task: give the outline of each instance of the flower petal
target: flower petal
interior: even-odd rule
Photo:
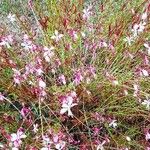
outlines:
[[[63,114],[69,110],[67,108],[63,108],[60,110],[60,114]]]
[[[11,139],[12,143],[13,141],[17,140],[17,134],[13,133],[11,135]]]
[[[68,116],[72,116],[73,118],[73,114],[69,108],[68,110]]]

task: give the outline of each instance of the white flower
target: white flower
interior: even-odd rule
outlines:
[[[103,145],[100,144],[98,145],[96,150],[104,150],[104,149]]]
[[[33,43],[30,39],[28,35],[26,33],[23,37],[23,43],[21,43],[21,45],[24,49],[28,51],[31,50],[35,50],[36,49],[36,45],[34,44]]]
[[[12,150],[18,150],[20,149],[16,147],[12,147]]]
[[[77,33],[75,32],[77,31],[72,31],[71,35],[74,40],[76,40],[78,37]]]
[[[8,35],[8,36],[2,38],[0,44],[0,46],[6,46],[7,48],[11,48],[11,44],[13,43],[13,39],[12,35]]]
[[[146,99],[148,100],[144,100],[142,103],[142,105],[145,105],[147,110],[150,110],[150,99]]]
[[[134,25],[132,30],[131,31],[133,32],[133,36],[136,37],[137,37],[139,33],[144,31],[146,23],[144,22],[140,22],[140,24],[136,24]]]
[[[12,149],[17,150],[18,147],[22,144],[22,140],[20,139],[26,138],[26,136],[22,130],[21,128],[19,129],[18,129],[17,133],[13,133],[11,134],[11,138],[10,139],[14,146],[14,148]]]
[[[52,143],[50,139],[46,134],[44,137],[43,135],[43,144],[46,145],[51,144]]]
[[[0,101],[3,101],[5,97],[1,94],[1,91],[0,93]]]
[[[35,69],[37,76],[41,76],[43,74],[43,70],[40,68],[36,69]]]
[[[131,42],[134,41],[133,38],[134,37],[130,37],[128,36],[123,40],[129,44],[129,46],[131,46]]]
[[[21,42],[21,46],[25,48],[24,49],[28,51],[34,49],[35,47],[36,46],[32,43],[33,42],[29,40],[28,41],[24,41],[22,44]]]
[[[39,150],[50,150],[50,148],[46,147],[44,147]]]
[[[124,93],[126,95],[128,95],[128,92],[125,88]]]
[[[82,37],[85,38],[86,36],[87,35],[83,32],[81,32]]]
[[[49,47],[51,48],[44,47],[44,51],[45,51],[43,55],[44,58],[46,62],[50,62],[50,59],[54,56],[54,52],[52,50],[55,48],[53,47]]]
[[[64,141],[60,141],[59,143],[55,145],[55,148],[58,150],[62,150],[64,147],[66,143]]]
[[[140,22],[138,30],[138,32],[143,32],[145,28],[146,23],[144,22]]]
[[[132,139],[128,136],[126,136],[126,139],[129,143],[131,140]]]
[[[113,122],[109,123],[109,127],[111,127],[116,128],[117,126],[117,120],[113,120],[111,121]]]
[[[134,35],[132,36],[137,37],[138,33],[138,30],[139,26],[140,25],[136,24],[132,27],[134,28],[130,31],[132,31]]]
[[[141,20],[146,20],[147,18],[147,12],[143,13],[141,18],[143,19]]]
[[[77,97],[77,95],[75,91],[73,91],[70,93],[71,97]]]
[[[148,141],[150,138],[150,133],[148,131],[145,136],[145,139]]]
[[[16,147],[12,147],[12,150],[18,150],[20,149]]]
[[[93,6],[88,6],[88,8],[84,9],[83,10],[83,19],[87,20],[86,19],[88,20],[90,17],[92,13],[91,11],[92,7]]]
[[[21,131],[17,131],[17,133],[12,133],[11,136],[11,141],[13,142],[17,140],[19,140],[23,138],[26,138],[26,135]]]
[[[106,47],[109,45],[107,43],[103,41],[104,42],[100,42],[101,46],[105,48]]]
[[[56,41],[57,43],[63,36],[63,34],[59,34],[57,30],[55,30],[55,32],[53,36],[50,38]]]
[[[33,132],[36,133],[37,133],[38,129],[38,124],[34,124],[33,127]]]
[[[64,113],[68,112],[68,116],[74,117],[73,116],[73,115],[71,111],[71,108],[77,105],[77,103],[73,103],[73,98],[70,96],[69,95],[66,102],[62,104],[62,109],[60,110],[60,114],[64,114]]]
[[[5,47],[10,48],[11,47],[9,43],[9,42],[6,41],[2,39],[1,43],[0,41],[0,46],[7,46]]]
[[[98,145],[96,150],[104,150],[104,149],[103,145],[107,142],[104,140],[103,142]]]
[[[39,150],[51,150],[50,145],[51,147],[52,142],[53,143],[47,135],[45,135],[41,138],[43,138],[43,143],[44,147]]]
[[[142,74],[147,77],[148,75],[149,77],[149,74],[147,70],[143,69],[142,70]]]
[[[113,79],[112,84],[116,86],[117,85],[119,84],[118,80],[114,80]]]
[[[135,84],[132,86],[134,87],[134,91],[133,96],[136,97],[137,97],[137,95],[139,92],[139,85]]]
[[[136,84],[133,85],[135,91],[138,91],[139,90],[139,86]]]
[[[150,46],[146,43],[144,43],[145,48],[147,48],[148,54],[149,56],[150,54]]]
[[[39,87],[44,88],[46,88],[46,84],[41,78],[39,81]]]
[[[9,22],[14,22],[16,20],[15,15],[15,14],[8,13],[10,14],[6,17],[11,21]]]
[[[1,142],[0,144],[0,148],[4,148],[4,146]]]

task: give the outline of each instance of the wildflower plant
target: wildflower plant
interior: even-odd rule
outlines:
[[[6,16],[8,22],[0,30],[0,96],[0,148],[18,150],[22,149],[37,150],[48,150],[52,149],[63,150],[98,150],[111,149],[128,150],[133,149],[138,150],[150,149],[149,115],[150,99],[149,91],[150,83],[149,79],[150,73],[150,64],[149,60],[150,48],[150,37],[149,33],[150,25],[150,2],[143,0],[132,1],[118,0],[119,1],[111,0],[103,1],[93,0],[89,1],[77,0],[34,1],[30,0],[24,2],[24,6],[20,5],[23,10],[26,10],[24,14],[13,9]],[[10,23],[17,31],[15,33],[10,30]]]

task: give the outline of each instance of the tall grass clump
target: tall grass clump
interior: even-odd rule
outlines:
[[[127,0],[92,0],[88,1],[80,0],[47,0],[43,1],[37,0],[22,1],[15,1],[11,7],[9,2],[4,1],[2,11],[6,7],[9,12],[3,13],[3,19],[0,28],[0,112],[0,149],[5,150],[9,149],[16,150],[120,150],[150,150],[150,117],[149,113],[150,107],[150,24],[150,3],[146,0],[137,0],[133,1]]]

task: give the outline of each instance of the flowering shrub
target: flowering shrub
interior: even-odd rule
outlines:
[[[150,36],[149,32],[150,28],[150,3],[144,0],[132,1],[126,1],[122,0],[116,1],[112,0],[104,1],[92,0],[88,3],[81,0],[72,0],[46,1],[42,2],[29,0],[26,5],[31,18],[16,11],[15,13],[11,12],[6,17],[10,24],[15,27],[18,32],[11,32],[7,24],[1,29],[2,33],[0,36],[0,104],[0,148],[6,150],[6,149],[19,150],[23,149],[32,150],[48,150],[52,149],[63,150],[102,150],[107,149],[130,150],[134,150],[150,149],[149,113],[150,107],[150,79],[149,81],[150,73],[150,45],[149,41]]]

